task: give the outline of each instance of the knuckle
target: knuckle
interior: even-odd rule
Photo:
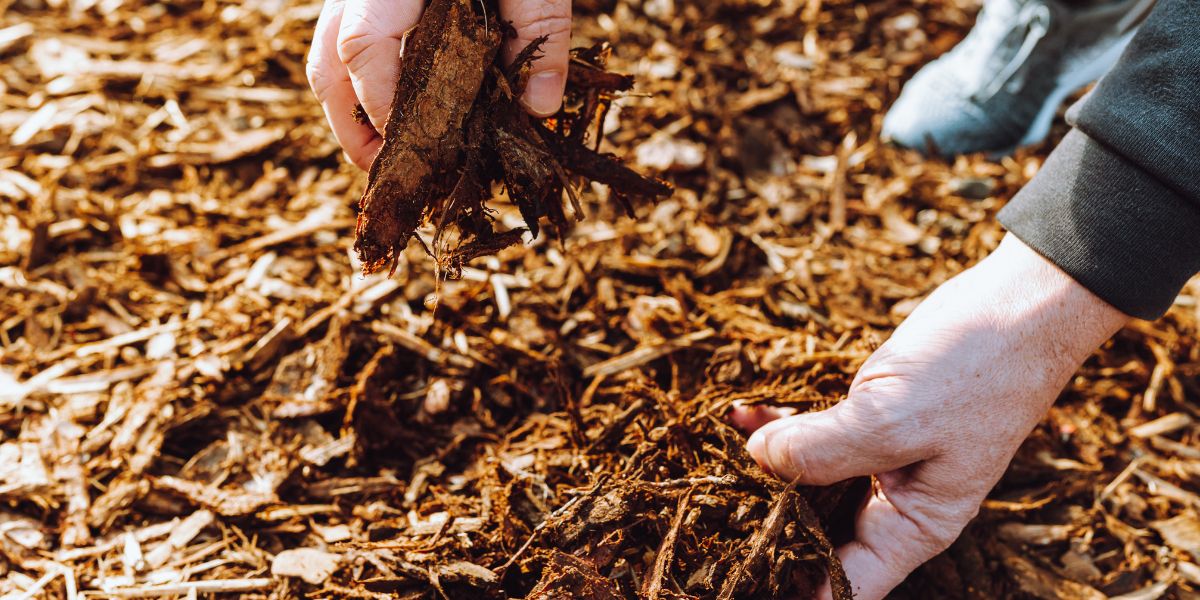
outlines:
[[[919,543],[931,556],[941,552],[948,548],[958,536],[961,527],[956,522],[948,522],[945,515],[933,515],[927,514],[923,511],[914,511],[903,515],[904,518],[914,530]]]
[[[337,42],[337,53],[343,64],[351,71],[359,70],[370,57],[369,50],[376,41],[377,36],[366,23],[361,22],[348,28],[344,28],[339,34]]]
[[[824,485],[833,481],[826,481],[825,477],[821,470],[816,469],[809,455],[809,449],[804,436],[797,427],[791,427],[782,433],[782,454],[779,458],[789,478],[799,476],[805,481],[817,485]]]
[[[859,434],[868,437],[878,444],[884,444],[898,451],[929,454],[937,441],[939,430],[934,421],[928,414],[915,408],[920,404],[912,402],[897,403],[896,399],[912,399],[912,392],[900,381],[893,378],[876,378],[863,381],[852,392],[853,399],[844,405],[844,416],[848,427],[856,428]]]
[[[566,0],[541,0],[536,2],[532,2],[529,7],[514,19],[514,25],[522,41],[529,41],[543,36],[556,37],[570,34],[572,22],[570,14],[570,3]]]
[[[928,501],[922,504],[915,504],[900,514],[913,527],[932,554],[940,553],[950,546],[958,537],[962,531],[979,510],[981,500],[963,497],[950,502]]]
[[[897,377],[887,371],[874,372],[867,368],[875,365],[865,365],[860,370],[860,375],[854,382],[850,390],[851,396],[860,395],[874,396],[889,393],[897,383]]]
[[[310,57],[305,66],[305,71],[308,82],[311,89],[318,102],[324,103],[327,98],[329,90],[333,87],[335,80],[330,74],[328,68],[321,60]]]

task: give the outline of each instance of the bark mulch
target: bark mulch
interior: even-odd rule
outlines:
[[[988,253],[1003,235],[993,215],[1036,171],[1052,143],[995,162],[979,155],[946,162],[891,148],[877,140],[882,115],[908,76],[966,34],[978,5],[968,1],[734,0],[583,0],[575,2],[577,52],[566,112],[542,123],[513,108],[523,71],[491,66],[502,24],[493,18],[460,59],[482,65],[462,79],[443,131],[458,144],[418,154],[437,187],[403,180],[419,170],[394,168],[412,145],[392,144],[370,178],[345,164],[305,83],[304,56],[321,4],[287,0],[0,0],[0,598],[244,597],[249,598],[773,598],[804,593],[832,573],[840,597],[848,597],[832,548],[853,536],[851,514],[870,484],[858,480],[820,489],[791,486],[758,470],[724,417],[734,401],[820,410],[843,398],[856,367],[930,290]],[[1132,324],[1086,363],[957,544],[913,575],[896,597],[1193,598],[1200,584],[1199,348],[1195,345],[1200,287],[1193,283],[1161,322]],[[479,24],[478,3],[434,0],[440,12]],[[397,118],[394,139],[430,130]],[[431,74],[401,70],[419,96]]]

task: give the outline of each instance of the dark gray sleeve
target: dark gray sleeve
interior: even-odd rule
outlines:
[[[1000,213],[1000,221],[1014,234],[1113,306],[1132,316],[1149,319],[1163,315],[1189,278],[1200,271],[1200,0],[1160,0],[1116,66],[1087,97],[1069,111],[1068,118],[1075,126],[1033,179]]]

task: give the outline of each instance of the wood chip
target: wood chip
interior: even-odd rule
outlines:
[[[327,552],[314,548],[297,548],[284,551],[275,556],[271,566],[271,571],[273,575],[285,577],[296,577],[314,585],[319,585],[325,582],[343,561],[341,555]]]

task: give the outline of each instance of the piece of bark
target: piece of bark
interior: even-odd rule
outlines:
[[[589,561],[558,551],[551,551],[543,569],[541,579],[528,596],[528,600],[556,600],[564,598],[575,598],[581,600],[619,600],[623,598],[618,591],[613,581],[599,573]]]
[[[327,581],[344,560],[341,555],[321,550],[317,548],[293,548],[277,554],[272,562],[271,571],[273,575],[284,577],[294,577],[302,579],[311,585],[319,585]]]
[[[457,279],[467,261],[521,242],[526,228],[536,238],[543,218],[554,226],[559,237],[569,225],[563,206],[563,192],[569,197],[576,218],[582,218],[582,208],[570,177],[578,176],[610,185],[614,196],[630,212],[629,197],[664,197],[672,191],[666,183],[641,176],[623,165],[615,156],[599,153],[585,145],[589,131],[607,111],[613,96],[632,87],[632,78],[602,70],[608,51],[605,44],[573,51],[564,106],[554,117],[540,121],[528,115],[519,99],[546,37],[533,40],[507,65],[496,64],[497,50],[503,35],[514,35],[509,26],[494,19],[495,9],[462,0],[432,0],[407,43],[381,149],[370,169],[367,187],[361,201],[355,247],[366,274],[395,266],[397,257],[424,222],[435,225],[434,248],[425,247],[437,259],[438,273]],[[503,184],[527,226],[497,232],[486,204],[496,183]],[[458,235],[443,235],[450,229]]]
[[[382,147],[370,170],[369,182],[361,202],[355,246],[367,272],[375,272],[394,260],[397,253],[404,248],[432,204],[448,191],[445,184],[459,165],[458,160],[463,148],[463,125],[500,43],[499,28],[482,28],[466,0],[432,0],[405,46],[412,48],[403,57],[395,96]]]
[[[663,597],[664,589],[664,583],[669,574],[674,556],[676,542],[687,511],[693,487],[681,496],[680,500],[670,526],[659,547],[652,569],[643,586],[642,596],[650,600],[659,600]]]

